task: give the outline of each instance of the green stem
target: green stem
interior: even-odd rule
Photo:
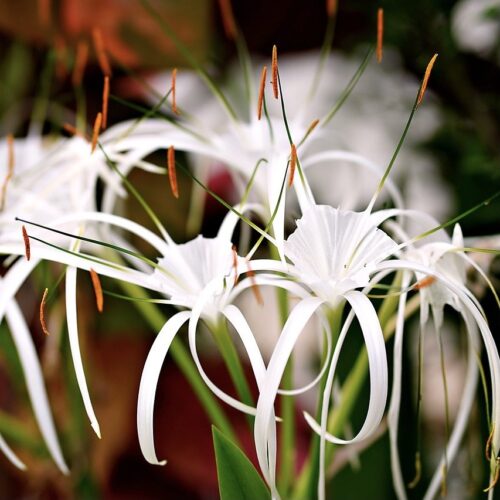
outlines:
[[[190,384],[197,397],[211,421],[215,425],[234,441],[238,441],[231,425],[216,399],[206,386],[200,376],[195,365],[183,343],[176,337],[170,347],[169,352],[177,365]],[[163,326],[167,320],[157,306],[151,303],[144,301],[134,301],[134,304],[149,324],[155,331],[159,331]],[[147,294],[143,289],[136,285],[122,281],[118,281],[125,293],[132,297],[147,298]]]
[[[363,348],[358,357],[354,366],[342,387],[342,397],[341,404],[336,409],[331,411],[328,420],[327,428],[329,433],[337,434],[342,431],[354,407],[364,383],[368,370],[368,358],[366,348]],[[384,318],[384,320],[381,324],[386,342],[391,338],[394,333],[396,325],[396,315]],[[405,311],[405,320],[416,312],[420,306],[420,296],[417,294],[408,301]],[[333,453],[335,449],[335,444],[326,449],[326,459],[327,469],[333,457]]]
[[[313,433],[309,450],[308,457],[303,467],[295,488],[293,499],[310,499],[317,497],[317,486],[319,475],[319,452],[320,440],[317,434]],[[329,320],[332,337],[332,346],[334,346],[340,332],[343,312],[345,303],[342,303],[336,310],[330,311]],[[326,383],[326,373],[320,382],[316,412],[317,419],[320,419],[322,401],[321,394],[323,394]],[[326,350],[323,355],[322,364],[330,362],[330,359],[326,359]]]
[[[2,411],[0,411],[0,433],[9,441],[13,442],[20,447],[27,450],[39,456],[48,456],[47,450],[41,440],[31,433],[26,431],[25,426],[20,423],[16,420]]]
[[[295,397],[283,395],[281,398],[281,416],[283,420],[281,427],[281,439],[280,443],[281,457],[281,464],[279,473],[278,484],[281,493],[284,498],[287,497],[295,471],[296,450],[295,443],[295,432],[296,428],[295,419]],[[288,295],[286,290],[279,288],[277,291],[277,298],[281,325],[284,325],[288,316]],[[282,389],[293,389],[293,358],[291,355],[283,374],[282,383]],[[277,253],[276,247],[273,247],[273,253]]]
[[[365,347],[359,354],[355,363],[344,383],[341,390],[342,397],[341,404],[329,413],[327,428],[329,433],[338,434],[343,430],[359,396],[368,371],[368,359]],[[318,445],[315,452],[310,454],[307,461],[297,482],[293,498],[298,499],[304,499],[313,498],[317,481],[318,459]],[[396,327],[396,316],[394,312],[397,306],[397,296],[392,296],[385,299],[379,310],[379,318],[383,331],[386,342],[393,335]],[[405,310],[405,318],[408,318],[416,312],[420,305],[420,298],[418,294],[408,301]],[[329,445],[326,450],[325,464],[327,469],[333,458],[335,445]],[[319,436],[313,435],[313,443],[319,443]],[[400,277],[396,277],[396,282]]]

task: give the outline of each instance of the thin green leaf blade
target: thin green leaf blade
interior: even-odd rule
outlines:
[[[271,499],[270,493],[265,483],[253,465],[238,446],[237,446],[213,425],[213,437],[217,468],[220,496],[221,500],[232,500],[236,499],[247,500]]]

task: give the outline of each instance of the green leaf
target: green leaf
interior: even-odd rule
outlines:
[[[220,497],[223,500],[246,499],[250,500],[271,499],[270,493],[265,483],[251,462],[240,449],[228,438],[214,426],[212,428],[218,476]]]

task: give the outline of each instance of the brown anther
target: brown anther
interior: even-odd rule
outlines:
[[[40,22],[43,27],[48,27],[50,23],[51,13],[51,0],[38,0],[38,11]]]
[[[238,257],[237,250],[235,245],[232,245],[233,269],[234,268],[235,275],[233,287],[234,285],[235,287],[238,281]]]
[[[0,211],[4,209],[8,184],[13,176],[15,160],[14,151],[14,137],[12,134],[8,134],[6,139],[7,141],[7,152],[8,156],[7,161],[7,172],[3,183],[1,189],[0,207]]]
[[[48,336],[49,334],[45,320],[45,308],[46,300],[48,292],[48,288],[45,288],[40,305],[39,314],[40,323],[44,334]]]
[[[262,69],[259,87],[258,99],[257,114],[258,120],[260,120],[262,115],[262,111],[264,99],[265,85],[266,80],[267,76],[267,66],[264,66]]]
[[[379,8],[377,14],[377,42],[376,51],[377,63],[381,63],[383,55],[383,42],[384,20],[384,13],[383,8]]]
[[[263,306],[264,304],[263,298],[258,285],[256,282],[255,278],[255,274],[253,270],[252,271],[250,263],[247,259],[247,274],[251,282],[251,288],[257,302],[260,306]]]
[[[428,83],[429,78],[433,67],[436,60],[438,56],[437,52],[431,59],[428,64],[426,68],[425,72],[420,89],[417,100],[417,106],[419,106],[423,99]]]
[[[103,90],[102,99],[102,129],[106,129],[107,125],[108,107],[110,87],[110,81],[109,76],[105,75],[104,78]]]
[[[491,460],[491,446],[494,434],[495,427],[493,423],[492,428],[490,434],[488,437],[486,444],[485,451],[486,460],[489,461]]]
[[[290,188],[293,184],[296,167],[297,161],[297,153],[295,144],[292,143],[291,145],[290,164],[290,168],[289,181],[288,184]]]
[[[232,40],[236,39],[237,35],[237,30],[233,12],[231,2],[230,0],[219,0],[219,6],[221,13],[224,30],[227,37]]]
[[[493,479],[487,488],[483,490],[483,492],[487,492],[494,488],[498,482],[500,474],[500,458],[497,457],[495,463],[495,471]]]
[[[171,96],[172,102],[171,106],[173,114],[179,115],[179,112],[177,107],[176,98],[176,86],[177,68],[172,69],[171,82]]]
[[[98,61],[101,70],[105,76],[111,76],[112,73],[108,58],[106,53],[101,31],[97,28],[92,29],[92,35],[94,46],[95,51]]]
[[[436,282],[436,278],[433,276],[427,276],[415,284],[414,289],[419,290],[430,286],[434,283]]]
[[[167,159],[168,173],[170,185],[173,196],[177,199],[179,198],[179,194],[176,173],[175,150],[173,146],[169,146],[167,153]]]
[[[65,78],[67,74],[66,57],[67,48],[66,43],[63,37],[59,35],[54,35],[54,46],[56,57],[56,73],[57,77],[61,80]]]
[[[305,135],[305,137],[308,137],[313,131],[320,122],[320,120],[318,119],[314,119],[309,126]]]
[[[272,81],[271,81],[273,89],[273,95],[277,100],[279,95],[278,90],[278,68],[277,49],[276,45],[274,45],[272,51]]]
[[[64,131],[73,136],[76,136],[81,137],[89,142],[91,142],[90,141],[89,137],[85,134],[84,134],[74,126],[68,123],[64,123],[62,127]]]
[[[327,0],[326,3],[326,9],[328,17],[332,17],[336,14],[337,10],[337,0]]]
[[[22,227],[22,233],[25,249],[25,254],[27,261],[29,261],[31,257],[31,249],[29,236],[26,229],[24,225]]]
[[[89,271],[96,298],[96,304],[98,312],[102,313],[103,309],[103,301],[104,303],[102,288],[99,276],[94,269],[90,268]]]
[[[98,136],[101,129],[102,119],[102,114],[103,113],[99,112],[96,117],[94,124],[92,137],[91,144],[91,153],[93,153],[96,147],[98,140]]]
[[[83,78],[88,59],[89,47],[87,41],[82,40],[78,42],[76,49],[75,59],[72,76],[72,82],[75,87],[77,87],[81,85]]]

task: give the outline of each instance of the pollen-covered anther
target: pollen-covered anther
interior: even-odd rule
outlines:
[[[382,8],[379,8],[377,14],[377,40],[376,53],[377,61],[379,64],[382,60],[383,54],[383,42],[384,20],[384,12]]]
[[[175,151],[174,147],[170,146],[167,151],[167,160],[168,174],[170,186],[173,195],[177,200],[179,197],[179,192],[178,188],[176,172]]]
[[[106,129],[107,125],[108,109],[109,96],[110,88],[110,80],[109,76],[105,75],[104,78],[103,90],[102,99],[102,129]]]
[[[497,457],[495,461],[495,471],[494,476],[492,480],[487,488],[482,491],[487,492],[494,488],[498,482],[500,475],[500,457]]]
[[[83,133],[74,126],[68,123],[64,123],[62,127],[64,131],[65,131],[72,136],[76,136],[81,137],[89,142],[90,142],[90,138],[85,134]]]
[[[428,83],[432,69],[438,56],[437,52],[431,59],[428,64],[426,68],[420,89],[417,100],[417,105],[418,107],[421,103],[423,99]]]
[[[295,144],[291,144],[290,165],[289,181],[288,184],[290,188],[293,184],[295,173],[297,161],[297,152]]]
[[[40,323],[44,334],[48,336],[49,334],[45,319],[45,306],[48,292],[48,288],[45,288],[40,305],[39,314]]]
[[[235,287],[238,282],[238,257],[237,250],[235,245],[232,245],[232,255],[233,261],[232,266],[234,270],[235,275],[234,280],[234,285]]]
[[[273,94],[276,99],[278,99],[279,95],[278,86],[278,77],[279,79],[278,70],[278,66],[277,49],[276,45],[274,45],[272,51],[272,79],[271,81],[273,89]]]
[[[251,282],[251,288],[255,298],[257,302],[260,306],[264,306],[264,301],[258,285],[255,278],[255,273],[252,269],[249,261],[247,261],[247,274]]]
[[[95,52],[98,60],[99,65],[102,71],[105,76],[112,76],[111,68],[107,54],[105,48],[104,43],[100,29],[94,28],[92,31],[92,35]]]
[[[51,0],[38,0],[38,12],[41,25],[45,27],[48,27],[50,23],[51,13]]]
[[[260,82],[259,87],[258,99],[257,114],[258,120],[260,120],[262,115],[262,111],[264,99],[265,85],[266,80],[267,76],[267,66],[263,66],[261,74]]]
[[[171,82],[171,108],[173,113],[177,115],[179,115],[179,111],[177,107],[176,96],[176,86],[177,68],[172,69]]]
[[[15,160],[14,151],[14,136],[11,134],[7,134],[7,172],[1,189],[0,196],[0,212],[4,209],[6,197],[7,188],[10,181],[13,175],[14,169]]]
[[[94,269],[90,268],[89,271],[91,278],[92,283],[94,290],[96,301],[96,306],[98,311],[102,314],[103,308],[103,301],[104,303],[102,287],[99,276]]]
[[[81,85],[83,78],[88,59],[88,55],[89,47],[87,41],[81,40],[77,44],[72,76],[72,82],[75,87],[77,87]]]
[[[434,283],[436,282],[436,278],[433,276],[428,276],[419,281],[414,285],[414,289],[419,290],[430,286]]]
[[[237,35],[237,31],[236,24],[230,0],[219,0],[219,6],[221,13],[222,20],[225,33],[227,37],[232,40],[236,39]]]
[[[336,15],[338,5],[337,4],[337,0],[327,0],[326,3],[326,9],[328,17],[332,17],[335,15]]]
[[[492,428],[490,434],[488,437],[485,448],[485,456],[487,461],[491,461],[491,447],[495,429],[495,427],[493,423]]]
[[[102,114],[100,111],[97,115],[94,123],[93,132],[91,143],[91,153],[93,153],[96,147],[98,140],[98,136],[100,132],[102,123]]]
[[[31,257],[31,249],[29,236],[26,229],[24,225],[23,225],[21,229],[22,229],[22,233],[25,249],[25,254],[27,261],[29,261]]]

